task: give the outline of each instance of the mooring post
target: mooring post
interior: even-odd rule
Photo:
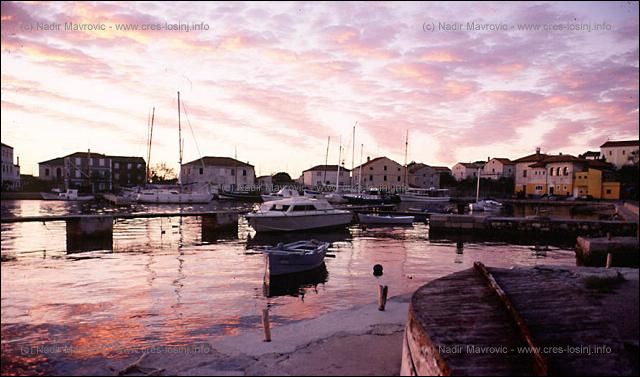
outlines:
[[[610,251],[607,255],[606,264],[606,268],[608,268],[612,267],[613,252],[612,254]]]
[[[383,312],[385,309],[387,299],[388,291],[388,286],[386,285],[379,285],[378,288],[378,301],[379,305],[378,309]]]
[[[271,340],[271,335],[269,317],[269,309],[268,308],[262,310],[262,322],[264,330],[264,341],[266,342],[270,342]]]

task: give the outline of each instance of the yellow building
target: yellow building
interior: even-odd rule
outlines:
[[[620,199],[620,182],[609,181],[605,181],[602,168],[595,168],[591,167],[586,171],[576,173],[574,181],[574,197],[586,196],[590,196],[596,199],[601,199],[616,200]]]
[[[515,161],[516,165],[516,178],[515,193],[524,196],[539,196],[543,194],[561,196],[572,196],[577,197],[589,195],[595,199],[608,199],[617,200],[620,196],[620,183],[609,180],[607,174],[613,167],[609,164],[596,160],[588,160],[568,155],[546,155],[538,154],[527,156]]]

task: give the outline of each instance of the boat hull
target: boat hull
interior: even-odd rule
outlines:
[[[265,253],[267,268],[270,274],[274,276],[298,273],[301,272],[315,269],[321,266],[324,261],[326,251],[321,251],[323,252],[309,256],[291,253],[287,254],[279,254]]]
[[[388,216],[380,215],[362,214],[358,214],[358,218],[360,223],[365,224],[379,224],[402,225],[408,225],[412,224],[414,220],[414,216]]]
[[[213,194],[195,194],[191,193],[173,194],[169,194],[155,193],[151,194],[139,195],[137,199],[138,203],[157,204],[171,204],[194,203],[207,203],[211,201],[213,197]]]
[[[354,215],[350,212],[346,212],[294,215],[283,215],[277,216],[254,214],[250,214],[246,215],[249,223],[257,232],[285,232],[329,228],[345,226],[351,223]]]
[[[450,197],[435,197],[423,196],[407,194],[399,194],[401,201],[406,202],[418,202],[439,203],[446,203],[450,201]]]

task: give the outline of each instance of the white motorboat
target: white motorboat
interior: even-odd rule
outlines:
[[[304,189],[303,191],[304,197],[312,199],[324,199],[324,196],[322,192],[308,189]]]
[[[207,203],[211,201],[214,195],[210,193],[194,192],[181,192],[177,190],[163,189],[152,189],[150,190],[144,190],[137,195],[137,202],[142,203],[169,204],[192,203]]]
[[[44,200],[54,200],[75,201],[87,201],[95,199],[93,195],[79,195],[77,189],[69,189],[64,192],[54,191],[50,193],[41,192],[41,195]]]
[[[334,209],[326,200],[318,199],[310,199],[302,197],[291,198],[268,202],[262,204],[257,212],[250,213],[246,215],[249,223],[257,232],[292,231],[306,230],[344,226],[348,224],[352,221],[353,215],[350,211]]]
[[[450,201],[450,198],[448,189],[437,189],[433,188],[427,189],[414,189],[408,189],[403,193],[399,194],[401,201],[418,202],[441,203],[445,203]]]
[[[287,244],[280,243],[276,246],[263,251],[265,257],[267,270],[271,276],[289,274],[311,270],[321,266],[330,244],[325,242],[321,242],[316,240],[311,240],[307,241],[300,241]]]
[[[480,200],[474,203],[469,204],[469,207],[471,211],[497,211],[501,210],[502,206],[503,206],[502,203],[490,199],[486,199],[484,200]]]
[[[299,193],[296,189],[288,187],[285,187],[281,189],[276,193],[269,194],[265,194],[261,195],[263,201],[268,202],[266,201],[271,201],[283,199],[293,197],[300,197]]]
[[[387,215],[358,213],[358,218],[360,223],[365,224],[379,224],[402,225],[408,225],[412,224],[414,220],[414,216],[401,216]]]

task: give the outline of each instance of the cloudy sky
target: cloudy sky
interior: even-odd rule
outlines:
[[[339,139],[345,147],[345,166],[351,167],[353,124],[357,123],[355,163],[360,161],[360,144],[364,144],[364,157],[385,155],[404,163],[405,131],[409,132],[409,159],[440,166],[493,157],[517,158],[533,152],[538,145],[544,152],[576,154],[597,148],[608,139],[638,139],[638,2],[576,3],[250,3],[109,3],[105,2],[27,3],[2,2],[1,141],[14,147],[25,173],[37,173],[37,162],[88,149],[97,153],[146,156],[147,119],[152,106],[156,112],[151,164],[163,161],[178,167],[177,90],[187,111],[182,118],[186,162],[204,156],[236,156],[255,165],[257,175],[285,170],[295,176],[313,165],[324,163],[327,137],[331,137],[330,163],[337,163]],[[207,30],[184,30],[196,24]],[[182,30],[167,30],[178,23]],[[77,30],[65,30],[72,22]],[[125,26],[139,30],[117,30]]]

